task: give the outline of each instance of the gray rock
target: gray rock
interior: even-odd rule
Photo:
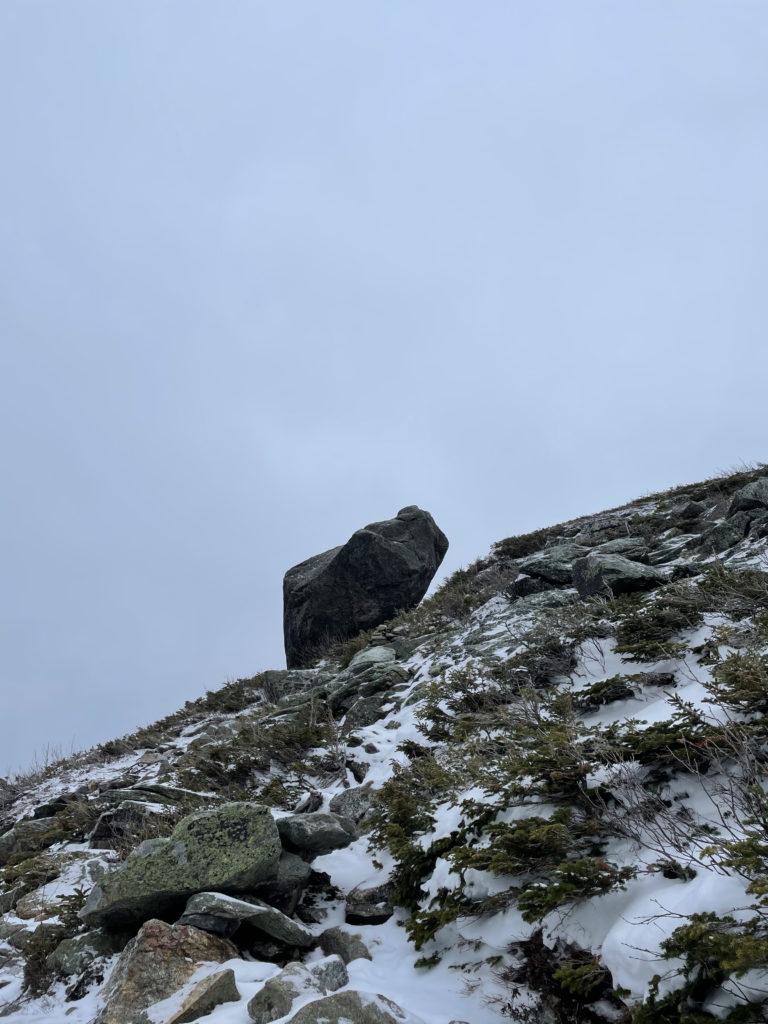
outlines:
[[[581,597],[585,597],[603,593],[608,589],[615,595],[650,589],[664,583],[664,576],[659,570],[614,554],[605,554],[595,552],[574,562],[574,583]]]
[[[530,576],[555,584],[570,584],[573,580],[573,574],[572,565],[575,560],[587,554],[588,548],[581,545],[568,543],[556,545],[544,550],[540,555],[520,563],[520,570]]]
[[[169,1017],[163,1019],[162,1024],[193,1024],[209,1014],[217,1007],[227,1002],[239,1001],[240,995],[236,985],[234,970],[225,969],[206,976],[196,983],[184,999],[180,1008]]]
[[[284,577],[284,637],[288,669],[305,667],[330,639],[344,639],[389,620],[400,610],[414,607],[424,595],[448,548],[448,541],[428,513],[413,505],[399,511],[396,518],[371,524],[357,531],[346,544],[314,556],[290,569]]]
[[[46,848],[58,839],[50,837],[55,836],[60,826],[59,821],[54,817],[17,822],[8,832],[0,836],[0,866],[4,866],[15,853],[34,853]]]
[[[111,956],[125,948],[126,940],[122,936],[100,930],[92,930],[77,936],[64,939],[48,957],[46,962],[51,969],[65,976],[77,975],[83,972],[87,966],[99,958]]]
[[[80,916],[89,925],[115,927],[147,919],[150,914],[172,914],[181,901],[197,892],[214,891],[229,893],[249,892],[258,883],[276,878],[281,851],[277,827],[267,806],[251,803],[233,803],[208,811],[198,812],[183,819],[167,839],[149,840],[141,844],[117,871],[109,872],[91,892]]]
[[[602,543],[597,550],[602,554],[617,554],[634,561],[646,561],[648,554],[648,544],[645,539],[637,537],[625,537]]]
[[[190,898],[182,916],[177,923],[181,925],[188,925],[218,934],[232,934],[240,924],[248,924],[283,944],[305,948],[311,946],[314,940],[310,932],[304,927],[276,909],[253,897],[241,899],[216,892],[202,892]]]
[[[310,972],[304,964],[297,962],[291,962],[276,976],[268,980],[262,988],[248,1003],[247,1011],[254,1024],[269,1024],[273,1021],[286,1016],[290,1013],[295,999],[308,993],[327,994],[327,990],[322,985]]]
[[[344,790],[332,797],[329,805],[332,812],[358,823],[363,820],[374,804],[375,800],[375,795],[370,783],[365,785]]]
[[[138,835],[142,826],[151,813],[143,802],[132,800],[123,802],[116,807],[106,810],[99,816],[91,833],[87,839],[88,845],[95,849],[113,849],[119,847],[128,840]]]
[[[389,646],[377,646],[366,648],[358,652],[354,656],[350,662],[348,668],[348,672],[352,675],[357,675],[373,666],[381,667],[380,666],[393,664],[396,660],[395,653]]]
[[[381,708],[381,700],[374,696],[360,698],[351,706],[344,719],[344,730],[351,731],[375,724],[384,714]]]
[[[697,551],[704,556],[720,553],[732,547],[743,540],[755,515],[755,511],[737,511],[735,514],[703,533],[696,544]]]
[[[335,992],[350,982],[345,962],[339,954],[331,954],[309,965],[309,972],[325,992]]]
[[[228,941],[191,927],[170,926],[159,920],[150,920],[144,924],[135,938],[131,940],[121,954],[103,990],[105,1002],[102,1012],[98,1019],[99,1024],[144,1024],[151,1019],[143,1011],[174,994],[188,982],[202,962],[222,963],[240,956],[237,949]]]
[[[376,925],[384,923],[393,915],[394,909],[390,901],[392,890],[391,882],[377,886],[365,888],[358,887],[352,890],[347,896],[345,912],[345,923],[360,925]]]
[[[289,916],[293,914],[298,904],[302,891],[312,872],[310,864],[298,855],[284,851],[280,858],[276,878],[253,887],[250,893]]]
[[[359,836],[353,821],[336,814],[320,812],[313,813],[289,815],[278,820],[277,825],[281,842],[288,851],[317,856],[329,853],[333,850],[346,847]]]
[[[510,600],[517,600],[550,591],[554,585],[534,576],[521,575],[513,581],[505,591]]]
[[[423,1024],[422,1019],[404,1011],[395,1003],[383,996],[351,990],[346,990],[309,1003],[288,1019],[288,1024],[364,1024]]]
[[[734,495],[729,506],[728,515],[730,517],[739,512],[757,509],[763,510],[768,509],[768,477],[762,477],[738,490]]]
[[[333,927],[323,932],[319,939],[320,946],[325,954],[337,954],[347,964],[356,959],[362,958],[371,960],[372,958],[369,950],[359,934],[352,934],[339,927]]]

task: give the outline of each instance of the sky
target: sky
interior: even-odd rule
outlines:
[[[484,555],[494,541],[748,463],[768,461],[768,420],[765,415],[768,212],[768,7],[763,0],[555,0],[551,2],[423,0],[296,2],[149,0],[107,5],[101,0],[5,0],[0,6],[0,486],[0,775],[124,734],[233,679],[283,664],[281,583],[287,568],[412,503],[430,511],[451,542],[438,578]]]

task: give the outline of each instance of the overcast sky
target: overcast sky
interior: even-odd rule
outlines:
[[[4,0],[0,5],[0,417],[2,421],[0,775],[25,767],[50,746],[68,751],[121,735],[238,676],[283,665],[281,583],[285,569],[410,503],[429,509],[451,542],[441,575],[486,554],[491,542],[751,461],[768,461],[766,290],[768,223],[768,4],[763,0],[563,0],[559,2],[415,0],[225,0]]]

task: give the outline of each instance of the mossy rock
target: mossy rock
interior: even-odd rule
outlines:
[[[167,839],[147,840],[135,850],[121,868],[106,876],[100,885],[92,890],[81,916],[89,926],[119,927],[157,915],[172,913],[194,893],[213,890],[228,893],[247,892],[257,885],[277,876],[281,850],[277,826],[265,805],[244,802],[227,804],[212,811],[198,812],[183,819]]]

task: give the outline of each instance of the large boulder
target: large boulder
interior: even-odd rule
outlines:
[[[152,1018],[143,1011],[176,993],[196,974],[202,963],[222,963],[240,957],[237,948],[227,940],[189,926],[169,925],[159,920],[150,920],[144,924],[135,938],[130,941],[119,958],[104,988],[105,1003],[98,1024],[148,1024]],[[238,998],[235,993],[228,998]]]
[[[606,554],[594,552],[588,556],[575,560],[573,567],[573,575],[574,583],[581,597],[586,597],[610,591],[615,595],[651,589],[664,582],[665,576],[657,569],[615,554]]]
[[[249,892],[260,883],[276,878],[281,854],[281,846],[276,824],[267,807],[253,803],[231,803],[210,811],[198,812],[182,819],[167,839],[147,840],[136,849],[119,869],[106,875],[91,892],[80,916],[91,927],[116,927],[147,919],[151,916],[173,914],[190,895],[205,891],[232,893]]]
[[[400,510],[394,519],[370,524],[354,533],[347,543],[312,557],[288,570],[284,579],[284,637],[288,668],[299,668],[308,665],[329,640],[341,640],[386,622],[400,610],[412,608],[423,597],[448,548],[448,541],[429,513],[413,505]]]

